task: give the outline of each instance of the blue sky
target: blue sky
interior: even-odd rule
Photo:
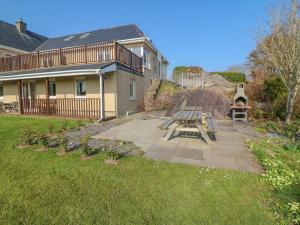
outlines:
[[[216,71],[225,70],[230,66],[245,62],[248,54],[255,46],[254,31],[262,20],[266,18],[266,8],[270,5],[274,4],[275,0],[192,0],[179,1],[147,0],[119,0],[109,1],[83,0],[79,1],[57,0],[45,1],[1,0],[0,19],[12,23],[21,17],[27,23],[28,29],[47,36],[52,37],[127,24],[137,24],[146,35],[151,38],[156,46],[170,62],[169,74],[174,66],[185,65],[201,66],[208,71]]]

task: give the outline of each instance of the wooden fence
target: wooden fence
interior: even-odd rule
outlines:
[[[22,99],[23,113],[27,115],[45,115],[63,117],[72,117],[93,118],[100,118],[100,98],[84,98],[80,99],[72,98],[59,98],[57,99]]]
[[[41,68],[57,67],[62,66],[71,65],[101,63],[115,61],[119,62],[131,68],[140,72],[142,71],[142,58],[138,56],[117,42],[111,43],[106,43],[87,45],[57,49],[45,51],[41,51],[25,54],[14,56],[4,57],[0,58],[0,72],[8,71],[23,70]]]

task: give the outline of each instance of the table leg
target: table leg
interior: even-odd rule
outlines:
[[[178,123],[174,123],[169,127],[168,131],[164,137],[164,140],[167,141],[168,141],[175,131],[179,124]]]
[[[197,124],[197,127],[200,133],[205,140],[207,144],[211,144],[211,141],[209,137],[206,132],[200,124]]]

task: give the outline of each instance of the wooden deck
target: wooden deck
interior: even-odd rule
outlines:
[[[22,54],[15,56],[4,57],[0,58],[0,72],[15,71],[34,69],[41,68],[58,67],[74,65],[87,64],[92,64],[110,62],[116,61],[121,63],[137,71],[142,72],[142,58],[138,56],[122,45],[116,42],[111,43],[103,43],[64,48],[56,49],[45,51],[39,51],[31,53],[26,54]]]

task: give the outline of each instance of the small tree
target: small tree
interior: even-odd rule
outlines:
[[[267,69],[271,69],[273,74],[279,75],[288,91],[288,96],[286,108],[285,122],[290,124],[291,117],[298,92],[300,88],[300,22],[298,12],[297,0],[291,0],[291,4],[289,6],[285,5],[281,5],[278,9],[270,11],[270,17],[268,23],[269,29],[269,33],[265,34],[259,41],[257,49],[257,53],[262,61],[261,61]]]

